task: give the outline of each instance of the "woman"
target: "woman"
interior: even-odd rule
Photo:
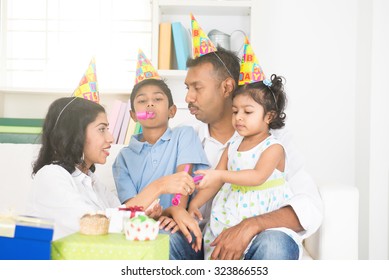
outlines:
[[[94,173],[95,163],[104,164],[109,154],[109,150],[114,139],[108,129],[108,122],[104,108],[100,105],[91,101],[75,97],[57,99],[50,106],[43,126],[42,143],[38,158],[33,165],[33,172],[34,180],[28,207],[30,215],[52,219],[55,223],[54,239],[60,238],[79,230],[79,219],[86,213],[120,206],[120,202],[116,196],[98,181]],[[194,189],[194,182],[187,172],[180,172],[172,175],[163,177],[149,184],[141,195],[127,202],[125,206],[143,206],[145,210],[161,193],[180,193],[186,195],[189,187],[191,193]]]

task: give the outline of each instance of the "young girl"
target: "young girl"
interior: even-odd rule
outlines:
[[[213,201],[210,221],[206,226],[204,238],[204,253],[205,259],[209,259],[213,250],[213,242],[222,231],[239,223],[244,219],[270,212],[284,206],[284,202],[291,197],[292,193],[285,180],[286,159],[284,147],[269,133],[269,129],[277,129],[283,127],[286,116],[284,112],[286,98],[283,88],[282,78],[272,74],[271,79],[244,85],[239,87],[233,96],[233,109],[232,124],[241,137],[235,141],[231,142],[223,154],[215,170],[202,170],[194,173],[205,175],[199,186],[199,192],[190,203],[189,211],[194,217],[202,218],[198,208],[217,193]],[[302,246],[298,234],[287,228],[278,228],[273,230],[280,230],[285,232],[294,239],[298,246]]]

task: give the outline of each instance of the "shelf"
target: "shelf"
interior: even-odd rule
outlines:
[[[11,95],[13,94],[18,95],[50,95],[67,96],[71,96],[71,95],[74,90],[75,89],[63,89],[47,88],[43,89],[35,88],[0,88],[0,94],[4,94]],[[128,89],[101,89],[103,90],[99,90],[100,97],[102,95],[130,95],[131,91]]]
[[[226,16],[227,15],[249,16],[251,13],[252,1],[188,1],[184,1],[160,0],[158,4],[161,15],[178,14],[189,14],[191,13],[196,14],[217,16],[220,15]]]

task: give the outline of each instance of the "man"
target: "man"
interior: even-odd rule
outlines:
[[[237,225],[223,231],[212,244],[215,248],[211,257],[213,259],[239,259],[243,257],[247,259],[298,259],[298,248],[294,241],[285,233],[277,231],[266,231],[266,229],[281,227],[287,227],[299,233],[302,238],[306,238],[317,230],[321,223],[322,217],[322,205],[319,193],[312,179],[304,170],[301,158],[291,142],[290,136],[285,129],[270,132],[284,144],[289,158],[289,170],[286,177],[295,195],[285,206],[278,210],[258,216],[246,219]],[[232,94],[237,87],[240,73],[239,59],[234,54],[219,47],[217,51],[187,61],[188,72],[185,80],[188,90],[186,98],[190,112],[201,122],[196,128],[212,168],[216,166],[223,151],[229,142],[237,135],[232,126]],[[171,235],[171,259],[203,259],[203,253],[199,248],[199,241],[201,237],[199,226],[187,212],[181,210],[171,213],[181,229],[182,234]],[[201,210],[204,220],[200,223],[202,227],[209,217],[212,202],[208,202]],[[246,253],[245,251],[253,237],[254,239]]]

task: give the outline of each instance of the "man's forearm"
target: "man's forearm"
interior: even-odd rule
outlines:
[[[246,224],[250,229],[254,236],[267,229],[281,227],[285,227],[297,232],[303,231],[305,229],[301,225],[297,216],[291,206],[286,206],[277,210],[264,214],[250,218],[244,220]]]

